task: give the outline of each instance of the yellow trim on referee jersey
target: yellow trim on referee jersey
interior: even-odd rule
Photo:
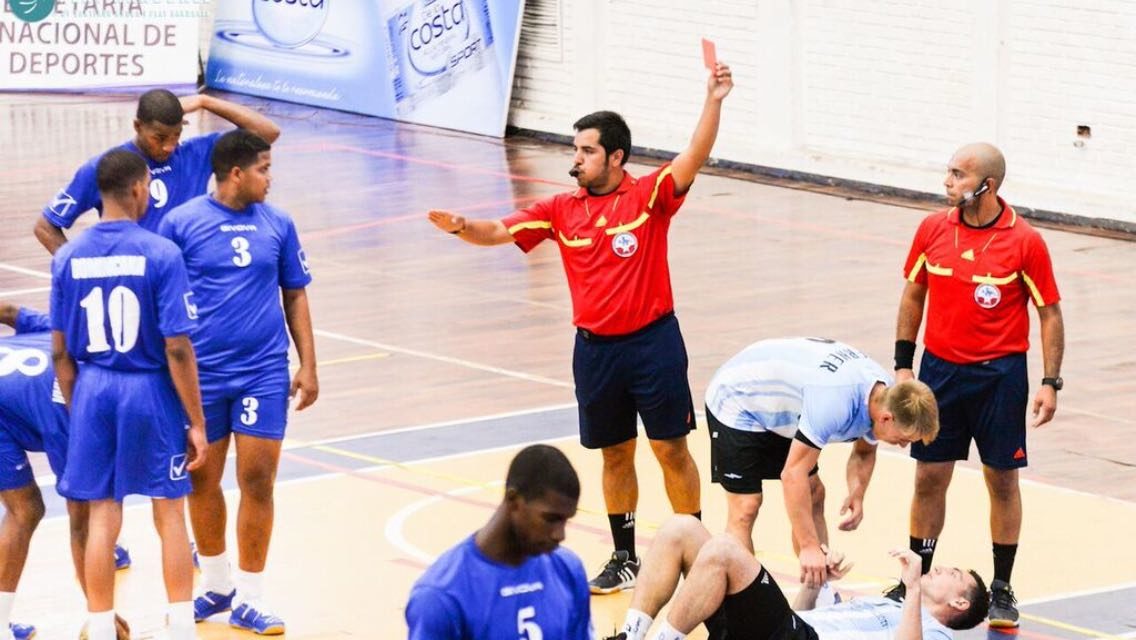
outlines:
[[[649,219],[650,215],[649,213],[645,211],[634,221],[629,223],[605,230],[606,235],[615,235],[619,233],[631,231],[641,226]]]
[[[664,170],[660,172],[656,179],[655,185],[647,205],[647,209],[649,210],[653,208],[658,192],[660,184],[666,177],[672,173],[672,168],[669,164]]]
[[[972,276],[972,281],[976,283],[995,285],[1005,285],[1010,283],[1017,279],[1019,273],[1015,272],[1008,276],[1002,277],[995,277],[990,274],[983,276],[976,275]]]
[[[907,276],[907,280],[913,282],[915,281],[917,275],[925,263],[926,261],[926,253],[920,255],[915,264]]]
[[[1021,273],[1024,282],[1030,291],[1031,295],[1036,306],[1040,308],[1046,306],[1042,295],[1033,280],[1024,272]]]
[[[942,267],[928,263],[927,262],[926,267],[928,273],[938,276],[953,276],[953,269],[946,267]]]
[[[562,232],[558,232],[559,239],[566,247],[575,248],[585,247],[591,245],[593,241],[591,238],[581,238],[569,239],[564,236]]]
[[[551,221],[537,221],[527,221],[518,223],[508,228],[509,235],[514,235],[520,231],[530,229],[551,229]]]

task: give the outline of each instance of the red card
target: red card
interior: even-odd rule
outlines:
[[[715,70],[717,62],[716,47],[714,42],[705,38],[701,40],[704,64],[707,69],[711,71]]]

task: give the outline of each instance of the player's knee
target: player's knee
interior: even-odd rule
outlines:
[[[677,470],[684,469],[693,462],[687,446],[685,438],[670,440],[664,440],[652,441],[652,447],[658,461],[664,468]]]
[[[632,439],[630,447],[627,443],[622,443],[608,447],[602,448],[603,462],[605,470],[609,471],[629,471],[634,469],[635,451],[634,442]]]
[[[243,470],[239,475],[239,485],[243,497],[262,502],[271,501],[274,494],[275,470],[264,466],[256,466]]]
[[[725,572],[740,553],[747,553],[741,546],[739,542],[735,537],[728,534],[718,534],[704,544],[695,564],[700,564],[707,568],[711,568]]]
[[[45,508],[42,498],[38,492],[28,493],[21,490],[22,496],[18,499],[6,501],[7,513],[6,517],[16,524],[20,529],[29,533],[34,530],[45,514]]]

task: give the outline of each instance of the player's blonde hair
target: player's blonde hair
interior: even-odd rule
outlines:
[[[894,385],[886,390],[884,405],[892,415],[897,427],[904,435],[919,439],[925,444],[930,444],[937,437],[939,430],[939,413],[936,399],[932,391],[926,384],[916,380],[910,380]]]

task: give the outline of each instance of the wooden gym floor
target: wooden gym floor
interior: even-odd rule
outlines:
[[[410,585],[431,559],[481,525],[498,501],[506,463],[524,442],[552,441],[569,453],[583,480],[583,496],[566,544],[595,572],[610,548],[599,483],[599,456],[578,446],[572,393],[570,305],[558,256],[550,242],[528,256],[511,247],[476,249],[437,231],[424,220],[427,208],[450,208],[477,217],[496,217],[538,198],[569,188],[570,148],[521,139],[503,141],[238,96],[225,96],[264,109],[285,132],[274,148],[272,202],[293,214],[316,278],[310,290],[320,362],[321,400],[310,410],[292,417],[277,495],[277,524],[268,570],[269,598],[295,638],[392,638],[406,635],[402,611]],[[1013,581],[1023,605],[1022,636],[1038,638],[1136,637],[1136,549],[1127,544],[1136,513],[1136,360],[1131,353],[1136,300],[1136,246],[1124,240],[1046,229],[1062,294],[1068,341],[1057,419],[1029,436],[1031,464],[1024,473],[1025,525]],[[901,262],[924,210],[709,173],[699,178],[671,230],[671,262],[678,312],[691,357],[690,379],[697,405],[713,370],[735,352],[758,338],[818,334],[847,341],[890,364]],[[38,212],[86,158],[132,136],[133,97],[3,94],[0,202],[0,298],[46,309],[49,259],[30,232]],[[878,593],[896,574],[884,551],[905,544],[913,464],[894,448],[881,454],[860,531],[832,535],[858,564],[842,588],[850,593]],[[13,617],[39,626],[41,639],[72,638],[84,618],[84,604],[70,574],[64,518],[45,475],[51,512],[36,534]],[[119,607],[143,638],[163,623],[157,545],[144,501],[127,510],[125,532],[136,566],[120,575]],[[975,464],[962,465],[951,488],[948,522],[936,561],[971,566],[990,576],[987,499]],[[784,512],[775,488],[755,527],[759,555],[791,590],[795,571]],[[656,465],[645,445],[640,448],[640,544],[643,549],[669,511]],[[690,439],[702,473],[705,522],[719,531],[725,515],[721,491],[708,483],[708,444],[702,427]],[[837,446],[821,456],[833,520],[842,498],[845,449]],[[601,636],[621,622],[630,594],[593,598],[593,616]],[[202,638],[252,637],[212,621],[199,626]],[[186,135],[228,127],[213,116],[192,116]],[[1035,318],[1030,380],[1041,378]],[[1013,161],[1006,190],[1012,202]]]

